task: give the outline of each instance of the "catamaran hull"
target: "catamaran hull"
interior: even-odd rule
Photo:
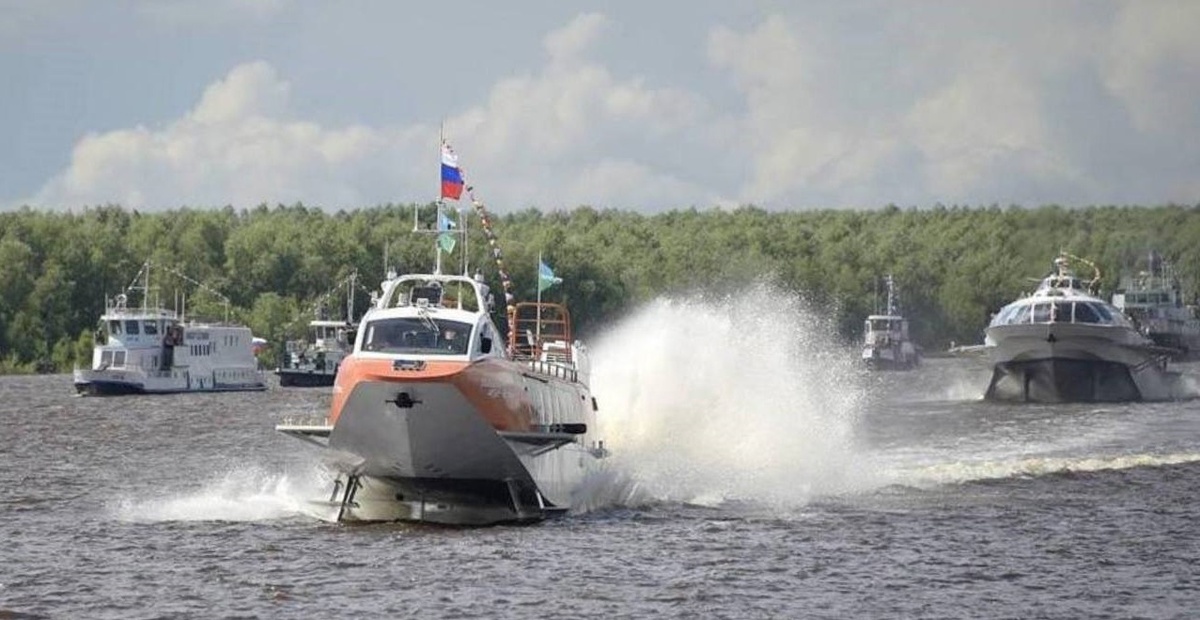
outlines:
[[[508,522],[534,522],[571,508],[574,492],[599,463],[596,452],[587,448],[569,432],[498,432],[484,414],[452,382],[365,381],[354,386],[329,437],[329,465],[341,472],[329,497],[340,521],[418,521],[458,525],[485,525]]]
[[[990,328],[987,336],[996,344],[992,349],[994,364],[993,375],[985,396],[987,400],[1055,403],[1064,402],[1118,402],[1152,400],[1169,400],[1178,397],[1178,374],[1165,370],[1165,358],[1157,348],[1137,342],[1132,331],[1125,333],[1109,327],[1072,324],[1032,324]]]
[[[1142,390],[1134,379],[1129,367],[1119,363],[1100,360],[1087,360],[1051,358],[997,363],[986,396],[988,400],[1054,403],[1063,402],[1119,402],[1144,400]]]

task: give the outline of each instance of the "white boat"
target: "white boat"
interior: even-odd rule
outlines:
[[[346,318],[342,320],[314,319],[308,323],[308,340],[297,340],[285,342],[285,358],[275,372],[279,379],[280,387],[332,387],[340,363],[352,351],[356,325],[352,320],[356,274],[352,274],[347,280],[347,303]]]
[[[920,362],[920,350],[909,338],[908,322],[899,312],[893,277],[889,274],[885,280],[887,291],[885,314],[873,314],[867,317],[864,328],[864,344],[861,355],[863,362],[873,369],[890,370],[905,370],[915,368]]]
[[[1087,262],[1063,253],[1055,260],[1052,272],[1042,280],[1034,293],[1008,304],[995,315],[986,331],[985,346],[994,364],[993,376],[985,395],[986,399],[1043,402],[1070,402],[1164,400],[1176,397],[1178,374],[1166,370],[1167,360],[1172,351],[1158,346],[1145,336],[1115,307],[1094,295],[1100,278],[1098,269],[1090,280],[1083,280],[1072,270],[1071,261]]]
[[[1181,285],[1173,266],[1155,252],[1150,252],[1145,269],[1132,276],[1123,277],[1120,286],[1112,297],[1112,303],[1135,323],[1136,328],[1160,346],[1175,349],[1174,359],[1180,361],[1200,360],[1200,321],[1197,317],[1195,308],[1185,303]]]
[[[249,328],[235,325],[186,321],[174,311],[150,305],[150,264],[146,263],[127,291],[106,302],[93,351],[92,365],[87,369],[74,369],[74,385],[81,395],[148,394],[261,390],[266,387],[254,353],[253,337]],[[142,294],[142,307],[128,307],[128,293],[139,289]]]
[[[288,341],[285,346],[285,359],[283,364],[275,370],[281,387],[325,387],[332,386],[341,362],[353,347],[352,339],[356,325],[347,321],[313,320],[308,323],[309,335],[307,340]]]
[[[573,337],[569,311],[558,303],[537,302],[510,303],[509,282],[483,206],[473,198],[504,284],[508,332],[506,339],[491,317],[491,298],[481,276],[445,275],[441,269],[441,250],[433,273],[387,276],[376,299],[361,319],[352,353],[344,359],[337,374],[329,415],[321,420],[292,420],[275,427],[279,431],[327,448],[325,462],[333,474],[328,499],[320,501],[327,519],[338,521],[415,521],[462,525],[537,521],[573,508],[584,479],[596,470],[606,453],[595,424],[597,404],[590,392],[586,351]],[[466,239],[463,225],[454,232]]]

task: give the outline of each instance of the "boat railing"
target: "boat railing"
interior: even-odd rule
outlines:
[[[527,363],[529,368],[535,372],[542,374],[574,382],[578,381],[578,370],[573,367],[557,362],[537,360],[529,360]]]
[[[572,348],[572,331],[569,311],[562,304],[549,302],[521,302],[509,307],[509,353],[514,359],[553,362],[569,365],[574,363]]]
[[[381,293],[373,298],[373,306],[378,309],[412,306],[465,310],[475,312],[484,311],[490,303],[486,285],[481,282],[466,276],[438,274],[406,274],[395,278],[391,278],[384,282]]]

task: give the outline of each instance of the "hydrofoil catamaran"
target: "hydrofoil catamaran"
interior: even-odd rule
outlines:
[[[463,525],[537,521],[574,506],[577,489],[607,454],[595,425],[597,403],[589,391],[587,355],[583,345],[573,338],[569,312],[562,304],[541,302],[542,278],[537,302],[514,303],[509,280],[483,204],[471,196],[496,260],[505,291],[507,339],[491,318],[492,298],[481,274],[468,278],[464,250],[462,276],[442,273],[441,254],[455,245],[444,240],[467,237],[464,217],[456,227],[449,225],[439,202],[436,261],[433,273],[388,274],[370,309],[361,318],[353,349],[338,369],[329,416],[315,424],[297,420],[275,426],[278,431],[326,447],[325,464],[334,473],[329,496],[319,502],[334,521],[416,521]],[[448,148],[443,146],[443,170]]]
[[[1138,331],[1118,309],[1094,295],[1100,279],[1099,270],[1090,262],[1095,274],[1089,281],[1078,277],[1071,266],[1071,261],[1088,262],[1062,253],[1055,261],[1053,269],[1033,294],[1008,304],[996,314],[986,331],[985,348],[994,362],[993,376],[985,396],[989,400],[1064,402],[1162,400],[1179,397],[1179,374],[1167,370],[1167,361],[1176,351],[1157,345]]]

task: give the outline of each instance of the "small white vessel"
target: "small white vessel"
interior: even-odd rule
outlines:
[[[1118,288],[1112,297],[1112,303],[1135,323],[1136,328],[1160,346],[1175,349],[1174,359],[1178,361],[1189,361],[1200,359],[1200,320],[1196,314],[1196,308],[1185,303],[1182,287],[1173,265],[1156,252],[1149,252],[1146,263],[1146,268],[1135,275],[1123,277]]]
[[[996,314],[986,330],[985,347],[994,364],[993,376],[984,398],[992,400],[1051,402],[1105,402],[1172,399],[1176,397],[1178,375],[1167,370],[1166,365],[1172,350],[1157,346],[1145,336],[1114,306],[1094,295],[1101,275],[1094,265],[1077,257],[1062,254],[1055,259],[1052,272],[1042,280],[1034,293],[1007,305]],[[1070,265],[1072,261],[1084,262],[1094,269],[1093,277],[1087,281],[1078,277]]]
[[[343,360],[353,349],[356,325],[353,321],[354,311],[353,301],[357,274],[352,274],[347,279],[347,301],[346,316],[344,320],[315,319],[308,323],[308,339],[285,342],[285,358],[275,372],[282,387],[327,387],[333,385],[338,368]]]
[[[235,325],[186,321],[174,311],[150,305],[150,264],[146,263],[127,291],[106,302],[106,308],[97,331],[91,367],[74,369],[74,385],[81,395],[148,394],[261,390],[266,387],[254,353],[253,337],[249,328]],[[129,307],[128,292],[141,290],[142,307]]]
[[[908,322],[899,312],[898,303],[893,277],[889,274],[885,279],[887,292],[885,313],[868,315],[865,323],[864,344],[861,355],[863,362],[873,369],[888,370],[906,370],[914,368],[920,364],[920,349],[909,339]]]

